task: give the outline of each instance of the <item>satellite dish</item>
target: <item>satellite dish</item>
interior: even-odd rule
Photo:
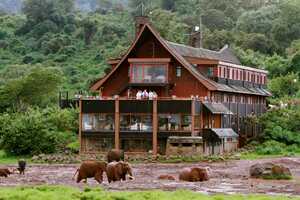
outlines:
[[[195,31],[199,31],[200,29],[200,27],[199,26],[195,26]]]

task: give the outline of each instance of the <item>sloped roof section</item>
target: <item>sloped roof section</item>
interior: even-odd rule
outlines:
[[[220,103],[216,103],[204,102],[203,105],[213,114],[227,114],[231,115],[233,114],[224,104]]]
[[[211,130],[218,136],[221,138],[233,137],[237,138],[235,137],[238,137],[238,135],[233,129],[229,128],[212,128]]]
[[[202,58],[227,62],[235,64],[241,64],[239,60],[234,54],[227,44],[219,51],[215,51],[207,49],[201,48],[197,48],[190,46],[185,45],[172,42],[168,41],[165,40],[169,47],[175,51],[179,54],[184,57],[189,57]]]

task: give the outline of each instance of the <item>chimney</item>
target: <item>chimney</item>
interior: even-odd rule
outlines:
[[[201,41],[202,43],[201,36],[201,32],[199,31],[192,31],[191,36],[190,34],[189,45],[193,47],[198,48],[202,47]]]
[[[145,24],[150,24],[150,21],[148,16],[136,16],[135,19],[136,37],[137,37],[141,30]]]

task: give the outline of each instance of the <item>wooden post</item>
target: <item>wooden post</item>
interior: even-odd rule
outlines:
[[[80,147],[79,152],[81,155],[83,151],[82,138],[82,100],[80,97],[79,102],[79,132],[78,137],[79,135],[79,139]]]
[[[119,105],[119,98],[117,95],[115,98],[115,149],[120,149],[120,120]]]
[[[191,100],[192,101],[191,104],[191,136],[195,136],[196,135],[195,130],[195,107],[196,101],[194,97],[192,97]]]
[[[152,140],[153,150],[153,156],[156,157],[157,155],[157,143],[158,121],[157,104],[157,100],[155,97],[153,100],[153,114],[152,112],[153,116],[152,120],[153,134]]]

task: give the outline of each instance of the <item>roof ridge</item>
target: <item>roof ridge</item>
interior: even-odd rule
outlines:
[[[220,51],[217,51],[201,47],[202,48],[197,48],[189,45],[178,43],[166,40],[167,39],[163,39],[167,42],[170,43],[177,45],[178,45],[189,48],[196,50],[200,50],[198,49],[208,51],[216,53],[220,53]]]

